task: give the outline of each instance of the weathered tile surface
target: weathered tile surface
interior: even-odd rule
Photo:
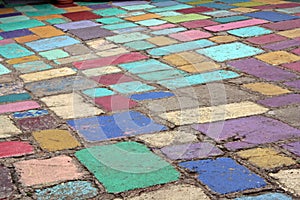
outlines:
[[[14,190],[14,187],[12,181],[11,174],[8,168],[4,167],[5,166],[0,166],[0,198],[6,198],[10,197]]]

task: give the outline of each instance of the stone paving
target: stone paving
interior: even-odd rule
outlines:
[[[65,6],[50,4],[16,5],[0,4],[0,199],[110,199],[114,200],[181,199],[200,200],[215,199],[258,200],[287,200],[300,198],[300,113],[300,4],[298,0],[285,1],[281,0],[159,0],[142,1],[80,2]]]

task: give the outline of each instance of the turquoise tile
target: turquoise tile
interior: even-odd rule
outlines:
[[[70,55],[68,53],[60,49],[56,49],[52,50],[38,53],[41,55],[41,56],[49,60],[53,60],[67,57]]]
[[[104,28],[110,30],[114,30],[128,28],[139,26],[137,24],[130,22],[124,22],[126,23],[121,23],[109,25],[104,25],[100,28]]]
[[[167,22],[162,20],[156,19],[150,19],[148,20],[144,20],[137,22],[135,23],[137,23],[144,26],[154,26],[164,24]]]
[[[47,64],[42,61],[32,61],[34,62],[30,62],[18,64],[13,65],[13,66],[16,70],[21,72],[22,73],[28,73],[32,72],[45,70],[50,69],[53,67]]]
[[[209,72],[205,73],[192,75],[190,76],[173,79],[160,81],[157,83],[172,90],[174,89],[191,86],[194,85],[207,83],[215,81],[219,81],[221,80],[239,77],[239,74],[236,73],[231,71],[222,70],[218,70],[218,71]]]
[[[179,52],[187,51],[191,50],[198,49],[214,45],[215,43],[205,39],[201,39],[203,40],[199,40],[177,44],[166,46],[161,47],[148,50],[148,53],[151,55],[157,56],[161,56]]]
[[[123,34],[112,36],[105,38],[116,43],[125,43],[138,40],[141,40],[146,39],[151,37],[142,33],[136,32],[132,33],[129,33]]]
[[[30,18],[26,16],[21,15],[19,16],[14,16],[10,17],[0,18],[0,22],[4,24],[7,23],[11,23],[23,21],[31,19]]]
[[[68,22],[64,19],[60,18],[51,18],[53,19],[44,20],[47,22],[51,24],[58,24],[64,23]]]
[[[122,29],[118,29],[113,31],[114,33],[121,34],[135,32],[142,32],[146,30],[147,30],[147,28],[139,26],[135,27]]]
[[[165,7],[157,8],[155,8],[148,10],[149,12],[154,13],[169,11],[179,10],[182,9],[190,8],[194,7],[189,5],[183,4],[177,4],[177,5]]]
[[[17,58],[27,56],[35,54],[34,53],[23,47],[18,44],[14,43],[10,43],[12,44],[8,44],[1,46],[0,47],[0,55],[8,59]]]
[[[115,17],[112,17],[108,18],[104,18],[96,19],[96,21],[104,24],[113,24],[118,23],[125,22],[125,20]]]
[[[138,76],[143,79],[149,81],[159,81],[167,79],[171,79],[179,77],[183,77],[189,74],[185,72],[184,71],[175,69],[171,69],[171,70],[160,71],[152,72],[144,74],[139,74]]]
[[[27,100],[32,98],[31,97],[30,94],[26,93],[20,93],[18,94],[11,94],[3,96],[0,96],[0,103],[9,103],[14,102]]]
[[[7,74],[11,72],[11,70],[10,70],[4,66],[5,65],[0,64],[0,75]]]
[[[39,40],[27,43],[25,43],[27,46],[35,50],[36,51],[44,51],[58,48],[68,46],[75,44],[80,43],[79,41],[75,39],[68,36],[58,36],[56,37],[55,37],[44,39]]]
[[[49,10],[54,9],[59,9],[57,8],[51,4],[37,4],[32,6],[32,7],[36,8],[38,10],[48,10],[51,9]]]
[[[227,23],[232,22],[245,20],[250,18],[251,17],[243,16],[229,16],[231,17],[227,17],[217,18],[213,20],[220,23]]]
[[[185,29],[187,28],[179,27],[177,28],[173,28],[160,30],[151,32],[151,34],[158,35],[168,35],[170,34],[179,32],[187,30]]]
[[[3,40],[3,37],[0,36],[0,40]]]
[[[118,15],[118,17],[123,18],[134,16],[136,16],[146,14],[145,12],[141,11],[134,11],[136,12],[131,12],[124,14]]]
[[[114,92],[106,88],[91,88],[93,89],[88,89],[83,91],[84,94],[91,97],[92,98],[94,98],[106,96],[110,96],[116,93],[114,93]]]
[[[256,48],[250,46],[239,42],[235,42],[233,43],[225,44],[207,48],[205,49],[197,50],[198,53],[205,55],[218,62],[223,62],[229,60],[240,58],[247,57],[262,53],[264,52],[263,50]]]
[[[155,6],[147,4],[142,4],[140,5],[125,6],[124,6],[121,8],[132,11],[135,10],[143,10],[148,9],[155,8]]]
[[[32,6],[28,5],[24,6],[18,6],[14,7],[17,11],[22,12],[34,12],[38,10]]]
[[[25,12],[25,16],[26,15],[30,17],[43,16],[57,14],[61,14],[66,13],[66,11],[61,9],[50,9],[48,10],[43,10],[32,12]]]
[[[40,26],[44,26],[45,24],[37,20],[33,19],[29,20],[23,21],[9,23],[1,24],[0,25],[0,29],[2,29],[4,31],[10,31],[23,29],[36,27]]]
[[[120,93],[127,94],[143,92],[150,91],[156,89],[155,87],[148,85],[138,81],[134,81],[132,82],[128,82],[112,85],[110,85],[110,87]]]
[[[146,41],[132,41],[134,42],[126,43],[125,42],[124,46],[137,50],[143,50],[155,47],[156,46]]]
[[[157,14],[164,17],[172,16],[176,16],[181,15],[183,14],[173,11],[167,11],[158,13]]]
[[[158,61],[154,59],[151,59],[147,60],[128,63],[119,65],[121,68],[131,73],[135,74],[146,73],[155,71],[166,70],[174,69],[174,68],[168,65]]]
[[[109,9],[94,10],[93,13],[103,16],[114,16],[124,14],[128,13],[127,12],[123,10],[116,8],[107,8]]]
[[[272,33],[273,32],[269,30],[258,26],[253,26],[251,27],[241,28],[228,31],[228,33],[229,33],[236,36],[243,37],[251,37],[263,35]]]

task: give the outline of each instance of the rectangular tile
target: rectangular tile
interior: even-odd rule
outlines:
[[[0,24],[0,29],[2,29],[4,31],[11,31],[30,28],[41,26],[42,26],[46,25],[40,21],[32,19],[29,20],[16,22],[15,22],[3,24]]]
[[[0,55],[4,57],[8,59],[17,58],[23,57],[35,54],[32,52],[20,45],[15,43],[10,43],[12,44],[8,44],[1,46],[0,47]]]
[[[27,46],[35,50],[36,51],[43,51],[50,50],[62,47],[69,46],[75,44],[80,43],[79,41],[75,39],[68,36],[59,36],[55,37],[44,39],[39,40],[27,43],[25,43]]]
[[[122,69],[134,74],[148,73],[150,72],[164,70],[170,70],[174,68],[157,60],[153,59],[149,59],[149,60],[140,61],[136,62],[132,62],[125,64],[118,65],[122,68]]]
[[[149,36],[148,35],[137,32],[133,33],[130,33],[117,35],[109,37],[106,38],[106,39],[116,43],[123,43],[139,40],[141,40],[146,39],[151,37]]]
[[[172,23],[178,23],[190,21],[197,20],[201,20],[211,18],[208,16],[197,14],[184,14],[186,15],[173,16],[161,18],[164,20]]]
[[[12,103],[0,105],[0,114],[4,113],[13,112],[22,111],[26,110],[39,108],[40,106],[37,102],[28,100],[30,101],[25,101]]]

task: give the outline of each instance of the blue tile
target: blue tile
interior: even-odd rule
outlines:
[[[162,20],[156,19],[147,19],[149,20],[144,20],[136,22],[137,23],[143,26],[152,26],[161,25],[166,23],[167,22]]]
[[[138,26],[137,24],[129,22],[124,22],[126,23],[120,23],[116,24],[108,25],[101,26],[101,28],[107,29],[110,30],[114,30],[126,28],[129,28]]]
[[[194,7],[189,5],[183,4],[176,4],[178,5],[169,6],[165,7],[155,8],[148,10],[148,12],[157,13],[159,12],[170,11],[178,10],[183,9],[190,8]]]
[[[135,41],[124,44],[124,46],[137,50],[143,50],[155,47],[156,46],[146,41],[139,40],[141,41]]]
[[[250,18],[251,17],[243,16],[229,16],[231,17],[227,17],[217,18],[213,20],[220,23],[227,23],[232,22],[245,20]]]
[[[49,114],[47,110],[26,110],[28,111],[21,112],[17,112],[13,113],[13,117],[17,119],[32,117],[36,117],[40,116],[47,115]]]
[[[31,98],[30,94],[26,93],[22,93],[18,94],[13,94],[2,96],[0,96],[0,103],[9,103],[14,102],[27,100],[31,99]]]
[[[290,197],[286,195],[279,193],[269,193],[265,194],[256,196],[246,196],[234,199],[237,200],[292,200],[292,197]]]
[[[205,55],[218,62],[221,62],[234,59],[240,58],[247,57],[259,54],[264,52],[263,50],[256,48],[250,46],[239,42],[235,42],[233,43],[225,44],[207,48],[205,49],[197,50],[198,53]]]
[[[5,65],[0,64],[0,75],[7,74],[11,72],[11,70],[10,70],[4,66]],[[1,50],[0,48],[0,52],[1,54]]]
[[[273,22],[285,21],[288,20],[297,19],[300,17],[290,15],[277,12],[267,11],[261,11],[259,12],[255,12],[246,14],[244,15],[249,16],[255,18],[267,20]]]
[[[139,4],[141,5],[137,5],[123,6],[122,8],[130,11],[139,10],[144,10],[154,8],[155,6],[147,4]]]
[[[182,27],[176,27],[178,28],[173,28],[160,30],[151,32],[151,34],[158,35],[168,35],[174,33],[181,32],[179,31],[184,31],[187,29]]]
[[[168,55],[174,53],[186,51],[203,48],[206,47],[214,45],[215,43],[205,39],[201,39],[203,40],[199,40],[177,44],[166,46],[161,47],[152,49],[147,52],[151,55],[158,56]]]
[[[159,2],[153,3],[154,6],[160,7],[164,7],[173,6],[179,4],[178,2],[174,1],[163,1]]]
[[[27,73],[32,72],[45,70],[50,69],[53,67],[49,65],[42,61],[33,61],[31,62],[30,62],[18,64],[13,65],[13,66],[16,70],[21,72],[23,73]]]
[[[243,37],[252,37],[257,36],[264,35],[272,33],[272,31],[258,26],[250,26],[252,27],[248,27],[236,29],[228,31],[228,33],[229,33],[236,36]]]
[[[148,91],[156,89],[155,87],[148,85],[138,81],[134,81],[132,82],[128,82],[122,83],[111,85],[110,86],[112,89],[117,91],[117,92],[125,94],[136,93]]]
[[[33,34],[32,32],[27,29],[23,29],[19,30],[11,31],[4,32],[0,32],[0,36],[4,38],[5,39],[20,37],[29,35]]]
[[[44,51],[58,48],[68,46],[79,43],[79,41],[75,39],[68,36],[58,36],[56,37],[55,37],[44,39],[39,40],[27,43],[24,43],[28,46],[36,51]]]
[[[138,76],[143,79],[149,81],[159,81],[167,79],[173,79],[179,77],[183,77],[188,75],[188,73],[184,72],[185,71],[174,69],[169,70],[159,71],[142,74],[139,74]]]
[[[175,11],[167,11],[158,13],[157,14],[163,17],[174,16],[182,15],[183,14]]]
[[[0,29],[2,29],[4,31],[11,31],[30,28],[41,26],[42,26],[46,25],[40,21],[33,19],[28,20],[15,22],[10,23],[0,24]]]
[[[71,127],[84,137],[87,141],[100,141],[107,140],[112,138],[116,138],[129,136],[147,133],[159,132],[160,131],[168,130],[167,127],[157,123],[148,117],[138,112],[134,111],[129,111],[127,112],[117,113],[113,115],[109,116],[101,116],[81,119],[69,120],[67,122]]]
[[[182,167],[194,172],[198,173],[198,180],[207,186],[212,190],[220,194],[226,194],[230,193],[243,191],[249,189],[260,188],[266,186],[267,184],[264,179],[249,170],[245,167],[239,164],[231,158],[218,158],[214,160],[211,159],[183,162],[179,164]]]
[[[150,60],[147,60],[135,62],[128,63],[119,65],[122,69],[126,70],[129,72],[134,74],[145,73],[156,71],[172,69],[174,69],[174,68],[157,60],[152,59],[148,59]]]
[[[150,100],[154,99],[158,99],[170,97],[174,96],[174,94],[170,92],[146,92],[148,93],[137,94],[131,95],[130,98],[137,101]]]
[[[218,0],[220,2],[227,3],[228,4],[232,4],[237,3],[248,2],[252,0]]]
[[[93,89],[88,89],[83,91],[84,94],[93,98],[101,97],[105,96],[109,96],[115,94],[114,92],[106,88],[91,88]]]
[[[27,56],[31,55],[35,54],[34,53],[25,48],[20,45],[15,43],[10,43],[12,44],[8,44],[1,46],[0,47],[0,55],[8,59],[18,58]]]

